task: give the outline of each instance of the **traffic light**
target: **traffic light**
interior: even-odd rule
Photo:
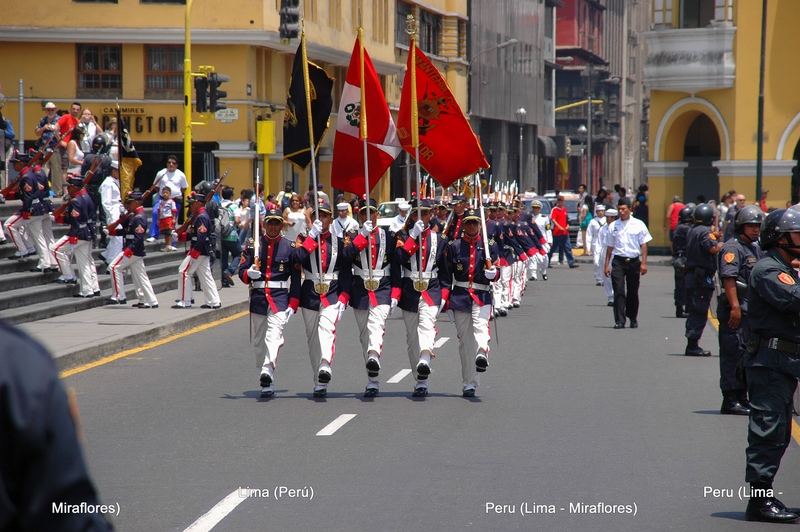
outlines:
[[[218,101],[228,96],[227,92],[219,90],[219,87],[222,83],[230,81],[230,76],[219,74],[215,72],[211,72],[208,79],[209,87],[209,108],[210,112],[214,113],[219,110],[227,108],[227,103]]]
[[[208,78],[204,77],[194,77],[194,83],[196,94],[196,109],[198,113],[206,113],[208,110]]]
[[[291,39],[299,36],[300,27],[299,23],[300,15],[299,0],[282,0],[281,4],[279,33],[281,41],[287,42]]]

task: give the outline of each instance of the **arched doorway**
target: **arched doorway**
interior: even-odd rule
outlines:
[[[791,199],[792,205],[797,205],[800,201],[800,140],[795,147],[793,154],[793,159],[797,164],[792,168],[791,185]]]
[[[718,169],[711,164],[720,159],[720,139],[715,125],[707,115],[699,114],[692,122],[687,132],[684,143],[684,162],[689,163],[684,172],[684,202],[696,202],[699,196],[708,199],[719,200],[719,184]]]

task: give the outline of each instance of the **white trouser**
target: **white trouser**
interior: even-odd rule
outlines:
[[[355,316],[360,335],[364,359],[366,364],[370,352],[374,352],[376,356],[380,358],[382,351],[382,347],[385,330],[385,324],[390,312],[390,305],[379,305],[365,310],[354,309]],[[378,378],[371,378],[370,381],[378,382]]]
[[[118,300],[122,300],[126,299],[124,284],[123,273],[125,269],[130,269],[138,300],[142,303],[150,305],[158,304],[157,300],[148,277],[142,257],[134,255],[127,257],[123,253],[119,253],[112,261],[109,267],[111,271],[112,279],[112,288],[114,291],[114,295]]]
[[[256,366],[261,369],[261,373],[270,373],[275,369],[280,349],[284,344],[283,329],[286,323],[285,311],[276,313],[268,308],[268,315],[250,313],[253,335],[250,342],[253,344],[255,354]]]
[[[5,223],[5,227],[8,231],[11,238],[18,252],[23,253],[35,246],[30,236],[29,230],[27,232],[28,221],[24,219],[20,213],[17,213],[8,218]]]
[[[534,280],[538,278],[538,265],[542,255],[537,252],[536,254],[531,257],[530,256],[526,262],[527,275],[534,279]]]
[[[580,249],[584,248],[584,236],[585,230],[578,230],[576,240],[576,244],[575,248],[579,248]]]
[[[0,223],[0,240],[6,240],[5,234],[3,229],[3,225],[4,224]]]
[[[64,277],[73,278],[74,274],[71,263],[71,256],[75,256],[78,272],[78,277],[80,285],[80,295],[89,295],[100,291],[95,264],[91,256],[92,247],[90,241],[78,240],[78,244],[68,244],[69,236],[64,236],[55,244],[55,254],[59,269]]]
[[[512,267],[511,292],[510,291],[511,302],[519,302],[521,298],[521,294],[523,289],[523,284],[525,269],[525,263],[521,261],[517,261]]]
[[[433,357],[433,349],[436,333],[435,325],[438,312],[438,306],[430,306],[420,297],[418,312],[412,312],[403,310],[403,318],[405,323],[407,335],[407,350],[410,364],[415,380],[418,376],[416,370],[421,355],[426,353]]]
[[[480,305],[473,301],[471,313],[453,310],[455,324],[459,340],[459,352],[462,368],[462,384],[463,388],[471,386],[477,389],[479,385],[479,376],[476,370],[475,357],[481,352],[488,357],[490,336],[489,329],[489,319],[491,312],[491,305]]]
[[[510,307],[511,300],[512,270],[513,265],[500,268],[500,302],[496,305],[499,307],[506,308]]]
[[[52,251],[53,246],[52,239],[52,230],[50,224],[49,215],[42,215],[40,216],[31,216],[27,225],[27,230],[34,243],[39,259],[37,267],[41,269],[55,267],[56,265],[55,258]],[[47,223],[43,222],[46,217]],[[48,233],[49,228],[49,239],[47,238]]]
[[[601,261],[601,253],[594,251],[593,254],[593,259],[594,267],[593,271],[595,279],[597,283],[603,283],[605,279],[604,272],[604,257]]]
[[[201,288],[205,298],[205,304],[211,306],[220,305],[220,298],[215,281],[212,276],[209,264],[209,256],[201,255],[195,260],[188,254],[179,267],[180,298],[186,304],[190,304],[192,299],[193,281],[193,275],[196,273],[199,279]]]
[[[302,313],[306,328],[309,356],[314,374],[314,385],[318,385],[318,373],[321,362],[331,365],[335,352],[335,335],[338,316],[338,309],[334,304],[325,308],[321,306],[319,311],[302,308]]]
[[[123,237],[119,236],[109,236],[108,238],[106,250],[102,253],[105,258],[108,263],[123,251]]]

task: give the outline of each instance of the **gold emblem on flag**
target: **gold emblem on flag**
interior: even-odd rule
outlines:
[[[426,280],[417,280],[413,282],[413,286],[416,291],[421,292],[425,291],[428,287],[428,281]]]
[[[326,294],[329,290],[330,287],[329,283],[319,282],[321,283],[316,283],[314,286],[315,291],[319,294]]]
[[[379,281],[380,280],[371,278],[372,279],[368,279],[364,280],[364,284],[365,288],[369,291],[375,291],[379,286]]]

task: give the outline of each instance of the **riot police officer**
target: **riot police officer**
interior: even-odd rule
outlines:
[[[751,484],[751,495],[745,515],[747,520],[774,522],[797,522],[800,518],[800,509],[787,507],[774,496],[772,485],[783,455],[791,442],[792,399],[800,373],[800,329],[796,326],[800,318],[800,282],[794,268],[800,255],[800,212],[793,209],[781,209],[767,215],[762,225],[760,245],[767,255],[752,269],[747,293],[750,334],[744,362],[751,413],[749,424],[746,473],[745,481]]]
[[[743,356],[749,330],[747,319],[747,287],[752,269],[763,254],[756,244],[765,215],[758,206],[752,205],[740,209],[736,214],[734,220],[734,230],[735,236],[724,244],[719,254],[719,276],[724,292],[719,298],[717,312],[719,324],[720,372],[720,386],[723,396],[723,402],[720,410],[722,414],[749,415],[745,386],[736,379],[735,372],[738,361]]]
[[[674,296],[674,300],[677,318],[684,318],[689,317],[685,310],[687,304],[685,290],[686,256],[686,240],[694,220],[694,207],[684,207],[679,212],[679,222],[673,233],[673,240],[672,245],[673,255],[673,259],[672,263],[675,270],[674,279],[675,283]]]
[[[712,228],[715,213],[713,206],[704,203],[697,206],[694,212],[694,225],[688,233],[686,245],[687,271],[685,277],[686,299],[689,306],[685,329],[685,335],[688,339],[685,356],[711,356],[710,352],[701,348],[698,343],[707,322],[707,317],[714,289],[715,276],[717,269],[715,256],[722,248],[721,235],[716,227]]]

